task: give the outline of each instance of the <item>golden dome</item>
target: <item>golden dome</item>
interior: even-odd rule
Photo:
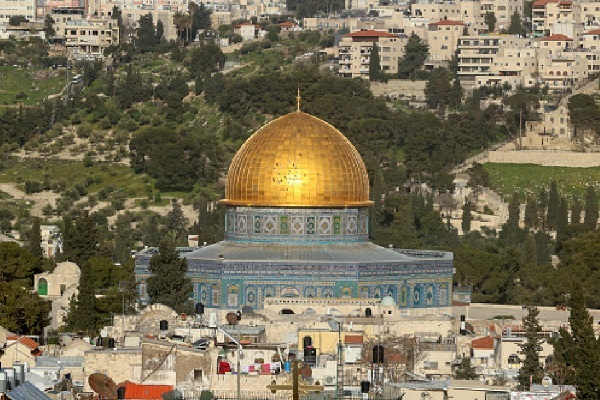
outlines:
[[[338,207],[367,206],[373,204],[369,199],[369,181],[365,165],[358,151],[343,134],[325,121],[305,113],[297,111],[286,115],[272,121],[260,129],[247,140],[234,157],[229,168],[226,186],[225,199],[220,202],[227,205],[244,206],[311,207]]]

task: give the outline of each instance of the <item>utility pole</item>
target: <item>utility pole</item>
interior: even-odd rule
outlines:
[[[266,386],[272,393],[276,393],[277,390],[292,391],[292,400],[299,400],[299,392],[319,392],[323,391],[324,387],[318,383],[314,385],[300,384],[299,377],[298,360],[294,360],[293,363],[292,384],[277,384],[275,380],[272,381],[271,384]]]

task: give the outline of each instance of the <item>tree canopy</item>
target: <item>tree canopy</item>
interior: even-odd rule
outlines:
[[[149,271],[153,274],[147,281],[147,292],[152,303],[160,303],[172,308],[179,313],[185,312],[189,313],[192,309],[192,305],[189,299],[193,296],[193,287],[190,279],[186,276],[188,267],[186,258],[180,258],[173,244],[168,240],[163,240],[159,248],[159,253],[152,256],[149,265]]]

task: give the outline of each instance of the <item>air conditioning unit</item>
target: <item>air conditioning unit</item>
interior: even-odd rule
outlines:
[[[336,384],[337,379],[336,376],[325,376],[323,382],[324,380],[323,384],[326,386],[335,386]]]
[[[250,322],[249,320],[249,326],[251,327],[255,327],[256,325],[255,321],[251,320]]]

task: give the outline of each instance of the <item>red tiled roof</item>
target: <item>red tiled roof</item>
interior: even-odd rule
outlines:
[[[584,35],[596,35],[600,34],[600,29],[596,29],[592,30],[588,32],[584,33]]]
[[[465,24],[459,21],[447,20],[440,20],[440,21],[428,24],[431,26],[431,25],[436,26],[448,26],[465,25]]]
[[[532,5],[532,7],[540,7],[545,6],[549,3],[557,2],[560,0],[536,0]]]
[[[284,27],[288,27],[297,26],[297,24],[296,23],[288,22],[281,22],[283,23],[279,23],[278,25]]]
[[[572,5],[573,3],[573,1],[561,1],[560,0],[559,5]]]
[[[126,382],[125,389],[125,394],[124,399],[137,400],[163,400],[162,394],[166,393],[173,390],[173,386],[167,385],[143,385],[137,384],[130,382]]]
[[[476,339],[471,342],[471,347],[474,349],[490,349],[490,350],[494,348],[494,340],[491,336],[487,336],[482,338]]]
[[[573,39],[566,36],[562,34],[555,34],[553,35],[541,38],[541,41],[572,41]]]
[[[23,337],[19,337],[16,335],[8,335],[7,337],[7,341],[17,341],[22,344],[29,348],[31,351],[38,349],[39,345],[36,341],[28,337],[22,336]]]
[[[347,344],[363,344],[363,336],[361,335],[345,335],[344,338],[344,343]]]
[[[354,38],[355,37],[398,37],[397,35],[389,33],[384,31],[369,30],[366,30],[362,31],[357,31],[344,35],[344,37],[350,37]]]

